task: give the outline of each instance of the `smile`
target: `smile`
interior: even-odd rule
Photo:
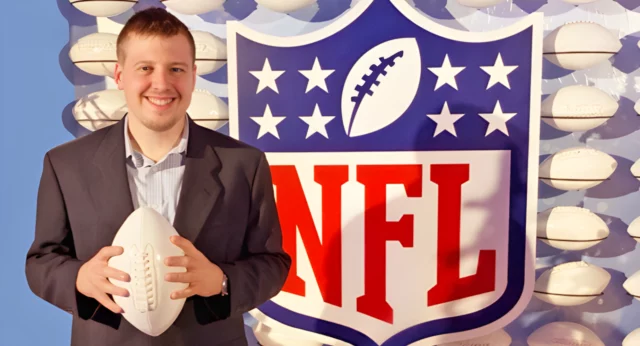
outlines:
[[[150,102],[151,103],[158,106],[164,106],[169,104],[175,100],[174,98],[160,98],[146,97]]]

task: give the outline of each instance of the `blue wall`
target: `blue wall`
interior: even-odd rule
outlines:
[[[580,252],[561,252],[538,242],[538,260],[540,272],[555,264],[582,259],[605,268],[612,274],[612,280],[603,297],[582,306],[567,308],[554,307],[534,299],[523,315],[506,329],[513,336],[513,346],[526,345],[526,337],[537,328],[552,321],[571,321],[581,323],[596,332],[608,346],[620,345],[626,334],[639,327],[640,302],[628,296],[622,287],[624,280],[640,269],[640,252],[635,241],[626,235],[627,225],[640,215],[640,183],[628,174],[629,167],[640,157],[640,120],[632,107],[639,97],[636,84],[640,65],[640,49],[637,44],[640,30],[640,9],[638,0],[599,0],[591,4],[576,7],[559,0],[515,0],[488,10],[478,11],[462,8],[452,0],[409,0],[419,11],[445,25],[465,30],[486,31],[507,25],[532,12],[543,12],[546,17],[545,35],[566,21],[593,20],[612,30],[619,31],[623,49],[612,61],[584,71],[564,71],[544,61],[543,94],[550,94],[564,85],[585,84],[599,87],[619,100],[620,108],[612,120],[601,127],[584,133],[562,133],[542,124],[541,158],[568,146],[587,145],[609,153],[618,160],[619,165],[611,180],[589,191],[563,192],[540,185],[540,211],[558,205],[579,205],[594,211],[610,225],[611,237],[595,247]],[[43,156],[48,149],[83,134],[70,117],[70,108],[78,95],[103,88],[102,79],[78,79],[67,57],[70,42],[95,31],[95,21],[72,8],[67,0],[8,0],[3,2],[1,59],[2,73],[1,114],[3,151],[1,189],[2,236],[0,258],[3,269],[0,288],[4,312],[0,316],[0,345],[69,345],[70,316],[33,295],[27,285],[24,274],[25,254],[33,238],[36,195]],[[267,33],[286,36],[311,31],[334,19],[349,8],[351,0],[319,0],[319,8],[299,11],[291,16],[285,16],[258,9],[252,0],[228,0],[223,10],[201,16],[202,26],[224,36],[224,21],[236,19]],[[226,67],[201,82],[201,86],[212,87],[225,100]],[[156,2],[145,0],[136,9]]]

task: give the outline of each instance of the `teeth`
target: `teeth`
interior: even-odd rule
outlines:
[[[149,97],[148,100],[152,103],[159,106],[163,106],[173,101],[173,99],[158,99]]]

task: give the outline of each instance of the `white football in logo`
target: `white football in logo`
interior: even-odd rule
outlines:
[[[564,250],[574,251],[586,249],[597,244],[609,236],[610,231],[606,223],[596,214],[585,208],[573,206],[557,206],[539,213],[537,217],[537,238],[543,242],[553,247]]]
[[[151,336],[158,336],[167,330],[182,311],[186,299],[170,299],[172,291],[185,289],[189,284],[168,282],[164,279],[166,274],[174,272],[185,272],[186,268],[178,267],[169,267],[164,264],[165,258],[173,256],[183,256],[184,252],[170,241],[170,237],[179,234],[166,219],[152,208],[142,207],[135,210],[124,222],[113,240],[112,245],[121,247],[125,250],[122,255],[111,257],[108,265],[129,274],[131,278],[130,282],[108,279],[115,285],[127,289],[130,293],[129,297],[113,296],[114,301],[124,310],[123,317],[139,330]]]
[[[139,0],[70,0],[70,3],[79,10],[89,15],[97,17],[112,17],[124,13],[133,7]]]
[[[226,44],[220,39],[212,34],[211,33],[197,30],[192,30],[191,33],[195,41],[197,74],[200,75],[206,75],[214,72],[226,64],[227,60]]]
[[[508,333],[502,329],[496,331],[487,335],[467,340],[437,345],[440,346],[473,346],[477,345],[488,346],[511,346],[512,339]]]
[[[610,177],[617,167],[617,161],[612,157],[606,153],[592,148],[582,147],[572,147],[561,150],[545,159],[539,166],[539,177],[545,183],[555,188],[562,190],[578,190],[587,189],[598,185]]]
[[[640,300],[640,271],[637,271],[626,280],[624,281],[623,286],[627,293],[632,296],[636,299]]]
[[[126,102],[124,91],[115,89],[110,89],[91,93],[83,97],[77,101],[72,109],[72,113],[77,122],[82,126],[90,131],[94,131],[113,124],[122,119],[127,112],[128,108]]]
[[[625,338],[622,343],[622,346],[635,346],[640,345],[640,328],[638,328],[629,333]]]
[[[101,76],[106,76],[113,77],[117,60],[116,48],[117,42],[117,35],[109,33],[92,33],[81,38],[72,46],[69,52],[69,56],[72,62],[80,69],[90,74]]]
[[[547,324],[537,329],[528,337],[527,342],[529,346],[558,346],[562,345],[599,346],[605,346],[601,339],[592,331],[588,328],[579,324],[572,322],[559,321]]]
[[[575,262],[563,263],[545,271],[536,281],[534,291],[534,295],[541,300],[553,305],[562,306],[574,306],[584,304],[603,294],[604,290],[610,281],[611,275],[605,270],[595,265],[590,264],[583,261],[577,261]]]
[[[185,15],[197,15],[209,12],[219,8],[226,0],[161,0],[162,3],[169,9]]]
[[[273,11],[284,13],[288,13],[296,11],[309,6],[317,2],[314,0],[256,0],[256,3],[269,9]]]
[[[640,242],[640,217],[636,217],[629,225],[627,229],[627,233],[638,242]]]
[[[603,91],[595,87],[580,85],[571,85],[560,89],[548,97],[542,102],[541,109],[541,117],[544,122],[561,131],[586,131],[597,127],[603,124],[617,112],[619,105],[612,97]]]
[[[544,38],[543,47],[543,53],[546,59],[556,65],[569,70],[577,70],[589,68],[608,59],[619,52],[622,47],[621,41],[617,38],[607,29],[598,24],[589,22],[577,22],[562,25]]]
[[[417,92],[421,77],[421,61],[420,52],[417,42],[414,38],[401,38],[385,42],[373,48],[363,55],[354,65],[347,76],[342,94],[341,107],[343,124],[346,132],[350,137],[354,137],[372,133],[389,125],[398,119],[409,107]]]

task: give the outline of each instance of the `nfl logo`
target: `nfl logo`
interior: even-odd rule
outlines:
[[[482,336],[504,327],[522,312],[532,295],[535,265],[535,221],[537,208],[540,85],[542,50],[542,19],[539,13],[502,30],[485,33],[470,33],[447,28],[428,20],[403,0],[361,0],[341,17],[324,28],[302,36],[276,38],[253,31],[238,23],[229,23],[228,43],[229,63],[230,135],[265,151],[269,159],[286,251],[293,257],[292,269],[281,293],[255,311],[259,318],[351,345],[430,345]]]

